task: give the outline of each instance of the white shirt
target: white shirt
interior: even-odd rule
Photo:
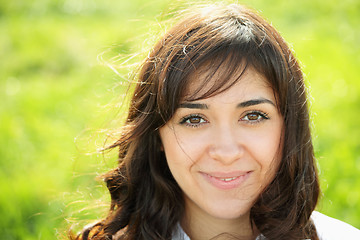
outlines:
[[[327,216],[318,212],[314,211],[311,217],[316,227],[318,235],[320,240],[360,240],[360,230],[359,230],[352,226],[346,223],[336,219]]]
[[[346,223],[333,218],[327,216],[318,212],[314,211],[311,217],[315,225],[320,240],[360,240],[360,231],[354,227]],[[179,223],[177,228],[174,232],[172,240],[191,240],[186,234],[181,227]],[[265,240],[265,237],[263,235],[259,235],[256,240]]]

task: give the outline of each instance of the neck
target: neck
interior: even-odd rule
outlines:
[[[255,239],[257,234],[256,230],[252,228],[250,217],[249,213],[245,215],[235,219],[221,219],[207,215],[203,217],[203,213],[199,212],[198,214],[192,214],[190,215],[186,213],[181,224],[184,230],[190,238],[192,240],[205,240],[214,239],[218,240],[229,239],[242,239],[246,240]]]

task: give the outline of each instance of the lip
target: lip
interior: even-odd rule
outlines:
[[[228,190],[240,187],[240,185],[248,179],[252,172],[253,171],[238,171],[234,172],[201,172],[202,175],[208,183],[217,188],[224,190]]]

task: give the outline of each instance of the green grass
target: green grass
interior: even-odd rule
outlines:
[[[114,125],[111,119],[119,117],[118,108],[105,107],[109,102],[114,105],[124,91],[119,82],[123,80],[100,62],[97,57],[103,52],[105,59],[118,54],[130,55],[140,51],[154,41],[152,33],[161,31],[157,23],[166,19],[169,9],[177,8],[179,4],[169,0],[143,1],[110,0],[106,1],[84,1],[47,0],[29,1],[1,1],[0,8],[0,165],[0,184],[1,188],[0,203],[0,239],[53,239],[63,234],[63,230],[72,223],[88,219],[100,218],[106,206],[99,204],[98,199],[109,200],[106,191],[94,178],[115,165],[115,152],[105,156],[96,153],[96,149],[102,146],[106,135],[97,131]],[[360,113],[360,85],[358,81],[360,61],[360,3],[354,0],[330,1],[311,0],[297,1],[285,1],[250,0],[242,2],[257,9],[278,28],[283,35],[292,45],[304,67],[313,100],[311,106],[314,124],[314,143],[322,179],[323,197],[319,206],[320,211],[348,222],[360,229],[360,145],[359,141],[360,131],[359,121]],[[120,73],[126,76],[126,70],[122,69]]]

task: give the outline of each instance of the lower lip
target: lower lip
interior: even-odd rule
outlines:
[[[202,174],[207,181],[208,182],[215,187],[224,190],[228,190],[237,188],[250,176],[251,172],[248,172],[244,174],[239,176],[234,179],[229,181],[225,181],[207,174],[206,173],[202,173]]]

